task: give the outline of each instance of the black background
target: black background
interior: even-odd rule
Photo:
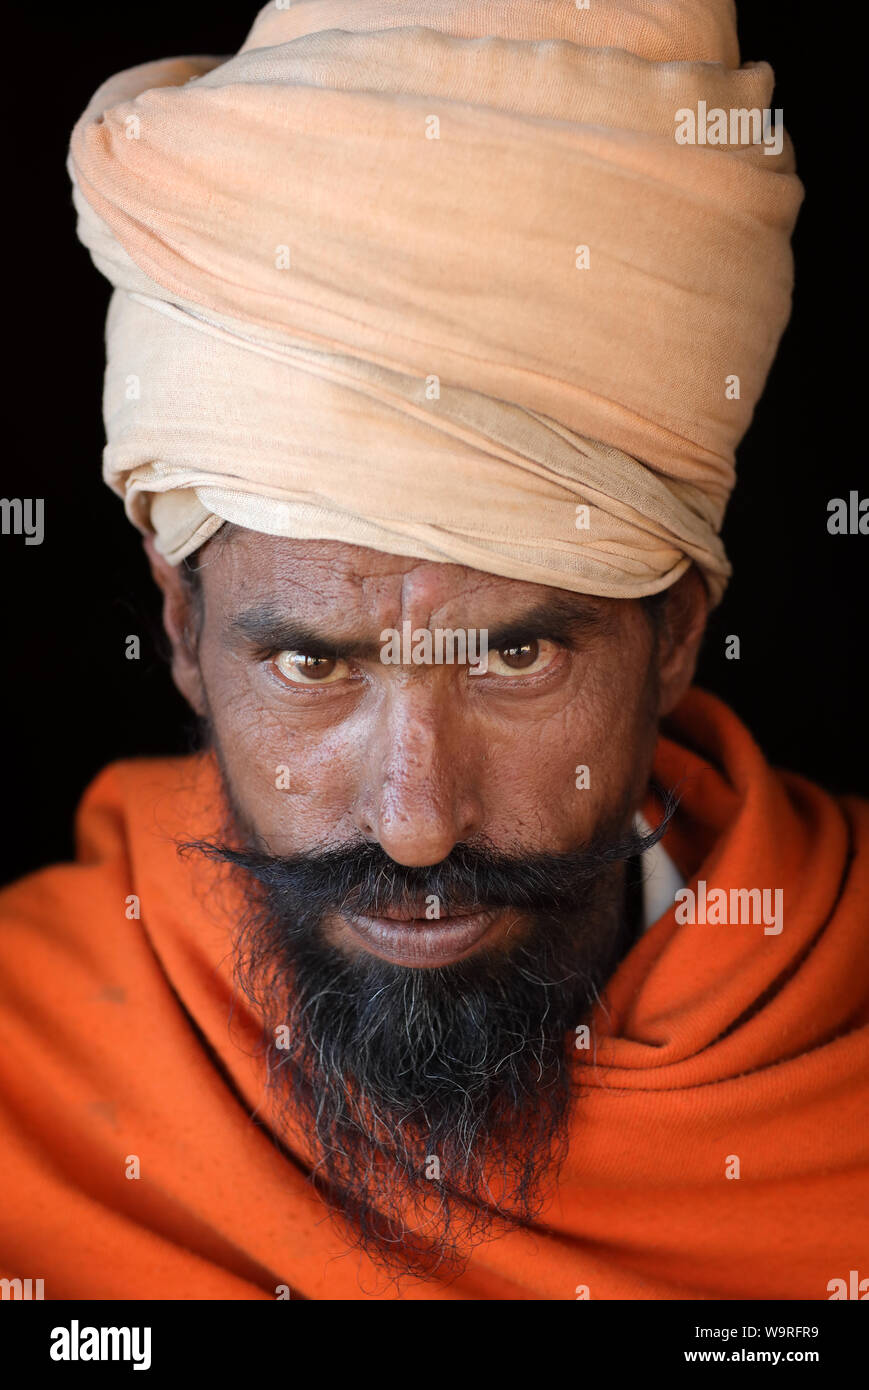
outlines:
[[[1,536],[4,666],[2,879],[72,854],[72,813],[86,783],[105,763],[123,756],[187,751],[191,716],[167,675],[157,600],[138,537],[113,493],[101,482],[103,327],[109,289],[76,239],[65,159],[70,129],[100,81],[122,68],[175,54],[231,54],[243,40],[259,7],[254,2],[207,6],[178,0],[175,4],[30,5],[6,17],[5,159],[15,200],[5,219],[5,377],[12,442],[3,463],[2,496],[46,498],[45,541],[28,547],[21,536]],[[842,792],[867,791],[866,702],[859,680],[865,637],[867,537],[827,534],[827,501],[855,489],[869,496],[863,427],[865,413],[862,185],[864,127],[861,92],[842,79],[851,64],[846,38],[831,34],[817,5],[744,0],[739,23],[743,60],[767,59],[776,71],[775,105],[783,108],[807,192],[794,240],[797,274],[794,314],[751,429],[739,451],[739,482],[726,519],[724,539],[736,573],[705,639],[698,682],[723,697],[747,723],[771,760]],[[142,660],[125,660],[125,637],[132,632],[142,636]],[[741,660],[723,657],[727,634],[741,637]]]

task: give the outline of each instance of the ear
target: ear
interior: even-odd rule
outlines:
[[[172,565],[157,551],[153,535],[144,536],[144,545],[153,578],[163,594],[163,625],[171,645],[172,655],[171,670],[174,684],[199,717],[206,717],[207,706],[198,659],[198,616],[193,595],[182,577],[180,567]]]
[[[674,709],[693,681],[700,647],[704,634],[709,611],[709,598],[706,586],[696,566],[692,565],[669,591],[668,600],[661,615],[661,622],[658,640],[659,718],[663,718]]]

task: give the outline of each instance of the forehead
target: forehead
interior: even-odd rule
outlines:
[[[219,535],[204,548],[201,576],[208,601],[218,604],[228,616],[257,600],[307,618],[341,615],[388,625],[407,619],[425,626],[438,617],[446,623],[476,613],[478,625],[519,614],[546,601],[563,606],[565,613],[603,613],[613,601],[483,572],[466,566],[400,556],[330,540],[297,540],[234,528],[223,538]]]

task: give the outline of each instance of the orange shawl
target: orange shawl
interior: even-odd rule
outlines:
[[[682,791],[682,805],[663,843],[691,886],[784,889],[784,929],[776,936],[755,925],[678,925],[675,907],[659,919],[625,958],[607,989],[608,1016],[599,1012],[597,1062],[576,1053],[585,1092],[577,1107],[570,1155],[540,1226],[478,1246],[464,1275],[451,1284],[410,1282],[401,1293],[408,1299],[575,1299],[584,1288],[592,1299],[829,1298],[828,1281],[847,1276],[869,1249],[866,1102],[869,1042],[865,922],[869,895],[869,804],[853,798],[834,798],[796,775],[774,772],[733,712],[695,688],[658,743],[655,776]],[[178,858],[173,839],[213,833],[217,783],[209,757],[118,761],[95,778],[78,809],[78,862],[36,872],[0,894],[0,1160],[5,1200],[0,1222],[0,1278],[44,1278],[46,1299],[270,1299],[279,1285],[310,1299],[396,1298],[395,1288],[358,1252],[348,1250],[299,1163],[284,1157],[267,1132],[257,1021],[237,1001],[231,1013],[231,962],[224,890],[212,894],[218,870],[201,859]],[[135,1154],[141,1177],[124,1176]]]

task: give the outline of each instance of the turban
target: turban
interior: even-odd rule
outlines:
[[[734,480],[734,451],[749,423],[790,311],[793,272],[790,239],[802,195],[788,136],[768,137],[773,74],[767,63],[740,64],[732,0],[594,0],[588,7],[551,0],[278,0],[262,9],[237,55],[154,61],[120,73],[101,86],[72,132],[68,162],[81,239],[114,287],[106,328],[104,476],[170,563],[179,563],[227,521],[276,536],[330,539],[607,597],[636,597],[665,589],[695,562],[717,604],[731,571],[718,533]]]

